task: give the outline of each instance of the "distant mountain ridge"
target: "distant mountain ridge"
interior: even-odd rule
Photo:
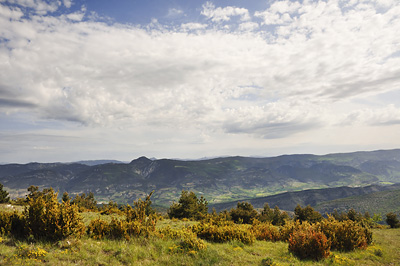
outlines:
[[[81,160],[83,161],[72,162],[75,163],[82,164],[90,166],[101,165],[99,164],[116,163],[124,163],[124,162],[116,160]]]
[[[9,191],[12,197],[20,196],[26,193],[26,188],[33,184],[40,187],[52,187],[59,191],[61,195],[65,190],[73,194],[92,191],[98,200],[107,202],[111,200],[121,203],[129,203],[155,190],[152,200],[157,205],[168,206],[173,201],[177,201],[182,190],[191,190],[199,195],[203,195],[211,204],[269,196],[274,194],[312,189],[331,188],[347,186],[354,187],[361,187],[376,184],[387,184],[400,183],[400,149],[386,150],[337,154],[330,154],[321,156],[305,154],[301,155],[284,155],[275,157],[259,158],[242,157],[238,156],[189,161],[181,160],[138,158],[128,163],[123,163],[116,161],[91,165],[80,163],[37,163],[0,165],[0,181]]]
[[[400,191],[400,184],[396,184],[388,186],[372,185],[364,187],[341,187],[321,189],[303,190],[304,191],[287,192],[275,195],[264,197],[249,199],[245,199],[231,202],[212,204],[210,206],[211,208],[215,208],[218,212],[224,210],[229,210],[232,208],[236,207],[237,203],[244,201],[251,203],[256,208],[263,208],[264,204],[268,203],[271,208],[277,206],[282,210],[293,211],[297,204],[304,206],[310,205],[310,206],[315,207],[323,213],[327,212],[330,213],[335,209],[339,209],[342,211],[347,211],[350,207],[345,208],[347,202],[345,199],[350,199],[366,198],[370,195],[378,192],[387,191]],[[346,202],[343,206],[336,206],[334,202]],[[366,211],[365,207],[362,211]],[[400,208],[400,201],[398,205]]]

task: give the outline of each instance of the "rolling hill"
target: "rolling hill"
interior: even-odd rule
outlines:
[[[323,213],[327,212],[330,213],[335,209],[336,203],[343,202],[345,207],[350,205],[344,199],[369,199],[369,195],[375,195],[376,192],[388,191],[388,193],[400,190],[400,184],[397,184],[389,186],[372,185],[364,187],[340,187],[332,188],[307,190],[292,192],[288,192],[270,196],[222,203],[212,204],[208,207],[214,208],[218,211],[227,210],[236,207],[237,203],[241,201],[246,201],[252,204],[256,208],[263,208],[264,204],[268,203],[271,208],[277,206],[282,210],[293,211],[298,203],[302,206],[309,205],[316,208]],[[341,208],[341,210],[347,211],[350,208]],[[363,212],[369,209],[367,208],[363,208]],[[400,200],[397,206],[400,207]]]
[[[61,192],[67,191],[72,194],[94,192],[97,200],[107,202],[111,200],[121,203],[129,203],[138,198],[142,198],[150,192],[155,190],[152,200],[156,205],[169,206],[172,201],[177,201],[182,190],[193,190],[196,194],[204,196],[212,204],[247,199],[264,197],[280,193],[314,189],[344,187],[362,187],[374,184],[387,184],[400,183],[400,150],[383,150],[379,151],[347,153],[341,154],[331,154],[322,156],[312,155],[287,155],[266,158],[228,157],[193,161],[173,160],[168,159],[152,160],[143,156],[128,163],[110,163],[90,165],[79,163],[64,164],[60,163],[44,163],[12,164],[0,165],[0,181],[10,193],[12,197],[20,196],[26,193],[26,188],[33,184],[42,188],[47,187],[52,187]]]
[[[370,213],[379,213],[383,215],[389,212],[393,212],[400,213],[400,190],[399,186],[397,190],[393,190],[377,192],[369,194],[362,195],[343,198],[332,200],[333,201],[322,202],[316,205],[315,208],[317,211],[330,213],[334,211],[335,209],[340,212],[343,211],[347,211],[352,208],[360,212],[368,211]]]

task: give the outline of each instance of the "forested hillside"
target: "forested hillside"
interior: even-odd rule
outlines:
[[[193,191],[206,197],[210,204],[263,197],[280,193],[314,189],[341,187],[343,186],[358,187],[368,186],[372,184],[391,184],[400,182],[400,150],[362,152],[339,154],[332,154],[323,156],[309,155],[288,155],[266,158],[231,157],[188,161],[167,159],[151,160],[145,157],[141,157],[128,163],[110,163],[94,165],[89,165],[78,163],[65,164],[61,163],[40,163],[0,165],[0,181],[10,192],[11,197],[21,196],[26,193],[26,187],[33,185],[42,187],[51,187],[62,192],[67,191],[73,194],[94,192],[99,202],[111,200],[122,203],[130,202],[144,196],[154,190],[153,202],[159,205],[168,206],[180,193],[184,189]]]

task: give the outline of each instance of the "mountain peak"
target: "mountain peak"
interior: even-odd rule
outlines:
[[[152,160],[144,156],[142,156],[138,158],[131,161],[130,164],[141,163],[148,163],[152,162]]]

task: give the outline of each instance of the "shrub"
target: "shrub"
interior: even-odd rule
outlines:
[[[110,228],[110,224],[107,222],[103,220],[99,219],[95,219],[91,221],[87,228],[87,234],[91,237],[95,239],[102,239],[109,236]]]
[[[36,248],[32,246],[28,246],[24,244],[22,244],[17,246],[17,252],[16,257],[20,259],[25,260],[25,262],[31,262],[29,261],[36,262],[42,262],[48,253],[47,251],[39,247]]]
[[[329,218],[316,225],[331,241],[331,246],[333,250],[346,251],[351,251],[357,248],[364,248],[372,242],[372,231],[368,228],[362,227],[359,223],[349,220],[345,220],[341,222],[333,219]]]
[[[196,252],[202,250],[206,249],[207,247],[205,243],[202,239],[200,239],[195,236],[186,236],[188,237],[184,237],[180,242],[179,245],[182,249],[183,250],[187,252],[194,251]]]
[[[0,213],[0,234],[6,234],[10,232],[11,230],[11,221],[12,213],[3,211],[1,212]]]
[[[76,206],[71,206],[68,202],[58,203],[57,199],[57,195],[52,188],[48,189],[44,189],[43,192],[33,191],[32,195],[28,197],[28,208],[23,213],[24,219],[19,222],[21,223],[25,223],[25,227],[29,233],[37,239],[58,240],[71,236],[80,237],[84,231],[84,227],[81,216],[79,214]]]
[[[392,212],[386,214],[386,223],[392,228],[400,228],[400,221],[398,219],[396,214]]]
[[[270,223],[263,223],[257,222],[252,225],[252,226],[251,230],[255,236],[256,239],[259,240],[278,241],[280,240],[280,233],[279,228],[275,226]]]
[[[274,263],[272,258],[266,257],[268,258],[262,259],[261,264],[261,266],[274,266],[278,264]]]
[[[178,203],[173,203],[168,210],[168,214],[169,218],[176,218],[180,219],[184,218],[200,220],[207,216],[208,208],[208,203],[202,195],[199,200],[193,191],[190,192],[183,190]]]
[[[284,226],[281,226],[280,229],[280,240],[283,241],[288,241],[291,234],[295,231],[299,229],[302,225],[300,221],[299,220],[295,221],[291,220],[293,221],[287,221]]]
[[[309,205],[303,208],[298,204],[295,209],[294,211],[295,213],[295,220],[300,220],[298,221],[302,222],[306,221],[310,223],[314,223],[318,222],[322,220],[322,215],[318,212],[316,211],[310,206]]]
[[[278,206],[275,206],[274,210],[269,207],[268,203],[266,203],[259,217],[259,220],[263,222],[269,222],[273,224],[274,225],[280,226],[285,224],[288,219],[289,221],[289,215],[285,212],[280,210]]]
[[[85,231],[85,227],[82,221],[82,218],[79,213],[78,209],[75,205],[71,205],[70,202],[63,202],[58,206],[60,206],[59,211],[58,223],[57,232],[57,239],[62,239],[66,238],[70,236],[79,237],[83,235]]]
[[[9,203],[10,201],[9,193],[5,190],[2,188],[4,188],[2,183],[0,183],[0,203]]]
[[[197,235],[194,232],[187,228],[179,229],[172,229],[170,228],[172,227],[168,226],[160,229],[158,229],[157,234],[160,238],[167,239],[182,239],[186,237],[195,236]]]
[[[321,232],[314,229],[310,225],[300,230],[295,231],[290,235],[289,240],[289,252],[293,253],[297,257],[303,260],[306,259],[317,260],[317,261],[328,257],[330,253],[330,243],[326,236]]]
[[[238,202],[237,205],[236,209],[232,209],[229,213],[232,220],[236,223],[240,223],[251,224],[252,220],[256,218],[258,214],[257,212],[251,204],[247,202]]]
[[[84,192],[80,195],[76,195],[74,199],[73,199],[71,203],[77,205],[79,209],[80,212],[87,211],[96,211],[98,210],[97,206],[97,202],[94,197],[94,195],[91,191],[87,196]]]
[[[92,220],[87,229],[87,234],[91,237],[96,239],[107,238],[117,239],[120,238],[124,238],[128,240],[132,237],[144,236],[147,237],[156,232],[156,228],[157,216],[154,214],[146,215],[146,211],[151,203],[150,201],[150,197],[152,194],[151,192],[145,201],[139,200],[134,203],[134,209],[128,205],[125,211],[126,216],[126,220],[121,220],[113,218],[110,223],[108,223],[100,219]]]
[[[168,226],[157,230],[157,236],[163,239],[168,239],[179,240],[179,244],[174,246],[170,247],[170,252],[185,252],[194,253],[201,250],[206,249],[207,247],[204,241],[198,238],[197,235],[188,228],[178,229],[172,229]]]
[[[245,244],[251,244],[254,242],[255,238],[254,234],[250,231],[248,226],[244,225],[240,225],[227,223],[224,225],[219,225],[207,222],[202,222],[198,224],[191,227],[192,231],[197,234],[197,236],[203,239],[213,242],[217,242],[222,243],[231,241],[236,240]]]

